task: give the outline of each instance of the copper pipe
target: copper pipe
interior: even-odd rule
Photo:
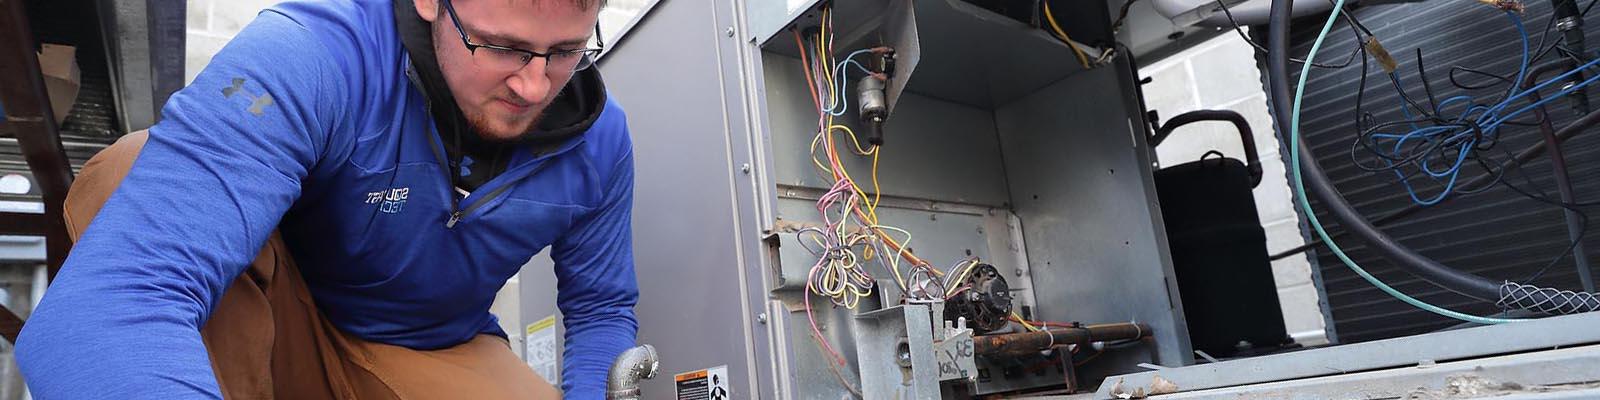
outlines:
[[[975,354],[987,356],[1009,356],[1022,355],[1069,344],[1087,345],[1093,342],[1101,342],[1138,339],[1150,336],[1151,332],[1149,326],[1141,323],[1113,323],[1076,327],[1052,329],[1045,331],[1011,334],[974,336]]]

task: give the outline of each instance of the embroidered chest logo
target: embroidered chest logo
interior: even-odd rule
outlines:
[[[378,204],[380,212],[394,214],[402,212],[406,203],[409,193],[409,187],[404,187],[366,193],[366,204]]]

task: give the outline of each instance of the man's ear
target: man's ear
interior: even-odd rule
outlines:
[[[417,13],[420,18],[430,23],[434,22],[438,14],[439,6],[438,0],[414,0],[413,2]]]

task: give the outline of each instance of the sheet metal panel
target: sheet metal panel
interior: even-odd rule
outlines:
[[[726,365],[733,398],[766,398],[757,388],[769,375],[761,372],[767,363],[754,361],[765,349],[765,339],[752,337],[760,322],[750,304],[762,304],[745,287],[760,274],[746,274],[761,241],[755,221],[750,177],[741,166],[750,163],[745,68],[751,56],[726,29],[742,29],[735,3],[713,0],[684,0],[659,3],[632,28],[632,33],[607,54],[600,64],[611,96],[626,110],[634,144],[636,169],[633,230],[636,270],[642,296],[636,308],[640,326],[639,342],[654,344],[661,355],[661,376],[641,385],[646,398],[673,398],[673,374]],[[554,278],[548,274],[548,261],[532,262],[521,274],[523,321],[534,321],[554,313]]]
[[[879,161],[880,179],[884,194],[945,201],[1000,206],[1009,202],[1004,172],[1000,168],[1000,147],[991,111],[939,100],[909,92],[902,95],[896,112],[885,122],[884,145]],[[770,134],[777,183],[825,189],[831,185],[813,165],[808,150],[817,132],[818,118],[806,85],[800,59],[764,51],[762,64],[770,123]],[[870,158],[848,155],[846,134],[837,133],[839,151],[852,175],[870,171]],[[855,131],[865,147],[867,132],[853,110],[833,121]],[[853,176],[865,185],[868,177]],[[820,152],[816,154],[826,164],[826,156]],[[852,83],[850,98],[853,104],[855,99]],[[859,72],[850,76],[860,78]]]
[[[1146,323],[1154,330],[1154,347],[1108,353],[1086,371],[1087,381],[1114,371],[1096,371],[1099,364],[1122,369],[1146,360],[1173,366],[1191,364],[1193,359],[1161,220],[1151,173],[1151,162],[1137,113],[1124,96],[1132,95],[1122,82],[1133,82],[1121,68],[1109,67],[1078,73],[996,111],[1015,211],[1022,222],[1039,303],[1039,317],[1047,320],[1098,322],[1131,321]]]
[[[1193,391],[1310,378],[1413,365],[1428,361],[1441,362],[1493,355],[1593,344],[1600,342],[1600,313],[1547,318],[1543,320],[1434,333],[1273,355],[1124,375],[1110,378],[1100,387],[1096,398],[1111,399],[1116,382],[1125,382],[1124,389],[1129,392],[1139,387],[1148,387],[1158,376],[1185,391]]]

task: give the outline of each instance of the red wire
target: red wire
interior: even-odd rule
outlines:
[[[814,84],[811,72],[811,66],[808,60],[806,47],[804,44],[798,31],[793,31],[795,40],[797,44],[797,48],[803,65],[809,92],[814,102],[814,106],[820,111],[822,106],[817,94],[817,90]]]

